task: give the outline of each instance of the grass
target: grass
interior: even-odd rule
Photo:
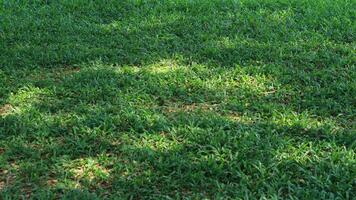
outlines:
[[[250,199],[353,199],[356,195],[356,123],[356,2],[351,0],[223,0],[195,0],[146,1],[140,0],[100,1],[0,0],[0,199],[40,199]]]

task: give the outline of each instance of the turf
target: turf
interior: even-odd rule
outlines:
[[[356,195],[356,0],[173,0],[163,1],[123,0],[63,0],[59,1],[41,0],[0,0],[0,199],[7,199],[211,199],[353,199]]]

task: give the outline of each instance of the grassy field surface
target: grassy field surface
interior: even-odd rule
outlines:
[[[0,0],[0,199],[226,199],[353,199],[356,194],[356,0],[171,0],[163,1],[141,0]]]

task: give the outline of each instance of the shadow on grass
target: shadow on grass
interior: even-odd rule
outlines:
[[[5,195],[18,191],[36,197],[51,197],[55,195],[65,194],[70,198],[117,196],[136,198],[145,197],[155,198],[174,197],[203,197],[216,198],[225,196],[264,196],[272,194],[282,197],[294,196],[319,197],[322,189],[324,197],[330,197],[339,191],[345,191],[339,196],[346,197],[352,195],[352,167],[354,147],[354,136],[351,129],[341,127],[331,118],[316,118],[305,113],[295,113],[293,108],[279,102],[269,101],[263,96],[268,88],[263,87],[271,80],[259,79],[259,76],[250,76],[239,69],[220,69],[216,71],[202,66],[180,67],[168,67],[160,65],[142,68],[120,68],[99,64],[57,76],[52,74],[48,79],[33,83],[31,87],[23,88],[9,99],[15,108],[12,112],[1,118],[2,163],[3,191]],[[231,85],[229,76],[221,76],[232,73],[231,77],[240,77],[239,86]]]
[[[108,1],[112,6],[89,4],[64,3],[51,7],[51,2],[38,1],[21,8],[8,3],[8,12],[17,11],[18,15],[4,14],[0,67],[0,104],[12,108],[0,113],[1,192],[4,197],[20,194],[43,198],[52,198],[57,195],[70,198],[99,198],[117,196],[134,198],[184,198],[264,197],[335,198],[349,198],[354,196],[353,167],[355,163],[354,105],[354,86],[355,64],[353,42],[355,37],[349,21],[348,12],[342,14],[339,7],[325,5],[317,11],[307,8],[313,4],[255,3],[236,4],[228,2],[167,3],[163,5],[154,2]],[[318,22],[307,21],[311,18],[325,21],[322,28]],[[340,23],[332,23],[335,14],[340,18]]]
[[[287,4],[279,2],[272,6],[268,3],[248,3],[220,2],[202,3],[186,2],[161,4],[152,2],[136,2],[124,1],[119,3],[110,1],[111,7],[90,4],[85,6],[67,3],[58,4],[54,2],[43,4],[38,2],[26,5],[17,16],[4,15],[4,32],[2,54],[0,55],[1,77],[0,84],[8,86],[0,89],[0,104],[5,104],[10,94],[25,85],[29,85],[32,81],[25,77],[32,73],[38,73],[42,70],[51,71],[76,68],[98,60],[109,65],[122,66],[136,66],[140,67],[155,64],[164,60],[172,60],[178,64],[188,66],[198,64],[213,68],[254,68],[244,70],[254,76],[259,73],[275,78],[275,83],[286,87],[290,93],[279,99],[299,113],[309,111],[321,117],[335,117],[339,115],[346,116],[347,120],[352,120],[352,109],[350,105],[355,89],[353,82],[356,66],[352,41],[354,37],[352,30],[344,29],[347,25],[347,20],[342,21],[345,25],[336,26],[332,22],[333,16],[326,15],[332,10],[341,17],[348,19],[348,14],[340,15],[340,9],[348,5],[331,6],[335,3],[321,7],[319,13],[313,10],[303,13],[313,3],[301,4],[294,2]],[[307,19],[311,16],[324,16],[325,20],[330,18],[330,22],[325,22],[325,28]],[[26,14],[34,12],[38,14],[38,22],[33,24]],[[17,3],[8,3],[9,10],[18,11]],[[49,9],[55,17],[49,17],[41,9]],[[193,5],[197,9],[188,9]],[[215,14],[203,14],[209,11]],[[310,28],[305,30],[305,24]],[[73,12],[80,8],[80,12]],[[17,22],[18,26],[11,26]]]

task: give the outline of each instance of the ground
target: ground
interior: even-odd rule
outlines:
[[[166,1],[140,0],[53,1],[47,0],[0,0],[0,199],[32,198],[37,199],[227,199],[261,198],[266,199],[353,199],[356,195],[356,124],[356,0],[173,0]]]

